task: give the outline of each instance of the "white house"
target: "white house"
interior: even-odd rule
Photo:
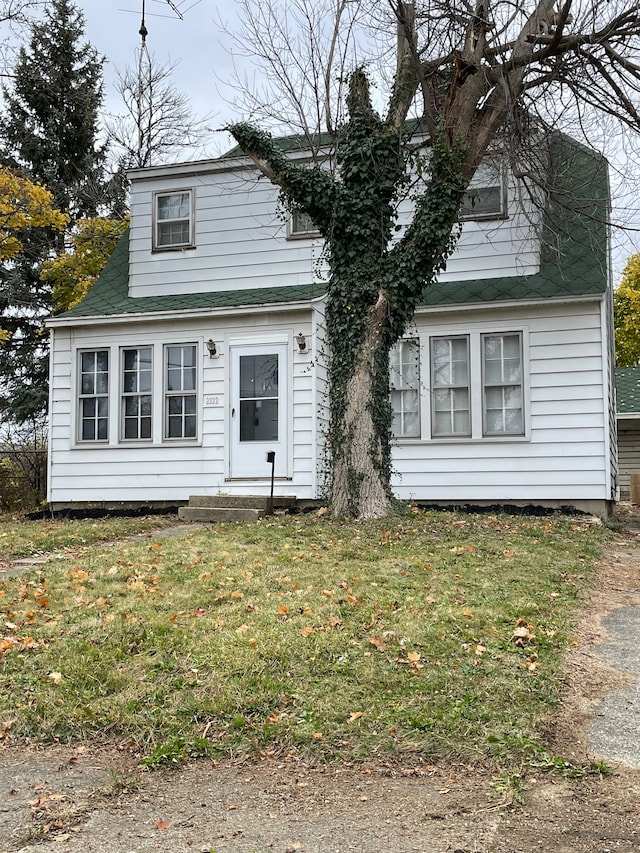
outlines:
[[[275,494],[309,500],[322,498],[325,461],[323,442],[327,395],[323,315],[325,286],[321,241],[304,215],[286,222],[277,206],[277,190],[242,158],[227,158],[136,170],[131,173],[131,225],[96,284],[78,307],[50,319],[51,355],[49,499],[52,505],[184,504],[191,495],[268,495],[271,471],[265,454],[275,451]],[[437,284],[426,290],[413,325],[391,355],[392,401],[395,410],[394,489],[398,497],[428,503],[569,505],[604,514],[617,496],[617,476],[610,292],[607,239],[608,185],[604,160],[564,138],[557,142],[545,212],[537,215],[499,159],[479,171],[456,251]]]

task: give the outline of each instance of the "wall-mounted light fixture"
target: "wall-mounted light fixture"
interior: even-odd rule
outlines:
[[[209,357],[213,359],[213,358],[217,357],[218,353],[217,347],[215,342],[211,338],[206,342],[206,346],[209,354]]]
[[[307,353],[307,343],[305,335],[300,332],[296,337],[296,341],[299,353]]]

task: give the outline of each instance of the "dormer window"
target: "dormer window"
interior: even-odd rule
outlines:
[[[153,248],[157,251],[188,248],[194,246],[193,197],[192,190],[179,191],[163,193],[156,193],[154,197],[154,233]]]
[[[461,210],[462,219],[473,220],[502,219],[506,218],[506,194],[503,162],[500,156],[490,156],[481,161],[465,194]]]
[[[319,230],[309,215],[301,210],[295,208],[291,214],[289,221],[288,238],[307,238],[320,236]]]

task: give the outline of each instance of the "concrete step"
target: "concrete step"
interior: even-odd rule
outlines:
[[[260,509],[248,507],[212,507],[184,506],[178,508],[178,517],[185,521],[213,523],[223,521],[257,521],[264,513],[264,507]]]
[[[240,508],[246,508],[263,510],[267,507],[268,496],[237,496],[218,494],[216,495],[191,495],[189,498],[189,506],[203,508],[225,508],[229,507]],[[296,500],[295,496],[280,496],[274,498],[274,507],[279,508],[295,507]]]

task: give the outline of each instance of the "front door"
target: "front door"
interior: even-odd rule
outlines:
[[[287,376],[286,345],[275,345],[235,346],[231,347],[230,474],[232,478],[262,478],[271,476],[271,464],[266,462],[266,453],[275,451],[275,475],[279,477],[287,476],[287,444],[286,440],[287,406],[286,382]]]

